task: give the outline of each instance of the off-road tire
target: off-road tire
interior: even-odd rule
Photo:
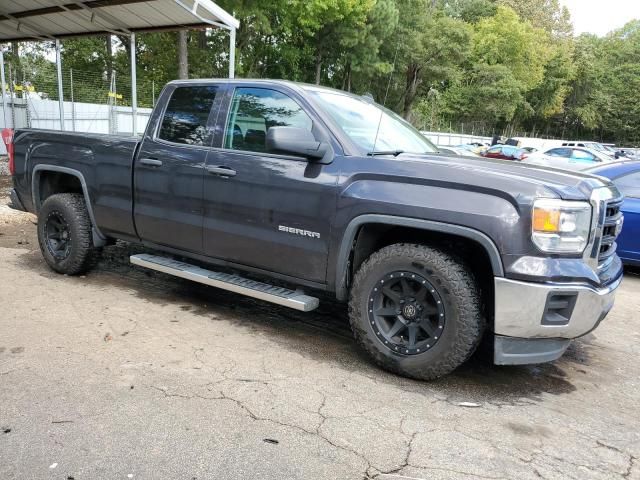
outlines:
[[[93,242],[92,225],[84,198],[79,194],[69,193],[53,194],[45,200],[38,213],[38,224],[37,228],[39,245],[43,256],[48,265],[56,272],[69,275],[77,275],[87,272],[97,264],[102,249],[95,246]],[[50,252],[46,242],[45,226],[50,215],[59,215],[68,226],[70,245],[68,255],[63,259],[57,258]]]
[[[349,314],[352,331],[358,343],[380,367],[400,375],[421,380],[431,380],[450,373],[462,364],[472,355],[482,338],[486,323],[482,313],[480,291],[471,271],[460,259],[442,249],[418,244],[395,244],[383,248],[370,256],[361,266],[355,276],[350,294]],[[370,320],[369,309],[370,296],[381,278],[393,271],[415,272],[426,279],[437,291],[446,312],[446,319],[440,337],[432,347],[423,353],[404,355],[387,347],[376,334]]]

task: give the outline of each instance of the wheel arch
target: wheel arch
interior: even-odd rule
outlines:
[[[87,184],[82,172],[72,168],[46,164],[39,164],[34,167],[32,175],[32,200],[36,215],[45,199],[54,194],[61,193],[79,193],[83,195],[92,226],[93,241],[96,246],[101,246],[106,244],[107,237],[101,233],[97,225],[89,195]],[[45,190],[43,187],[47,186],[44,181],[48,174],[52,174],[56,175],[57,181],[56,185],[64,185],[63,189],[48,186],[49,190]]]
[[[504,277],[504,272],[501,257],[496,245],[488,236],[477,230],[468,227],[414,218],[375,214],[368,214],[354,218],[348,225],[343,236],[338,253],[337,260],[335,284],[336,296],[338,300],[345,301],[348,297],[349,284],[353,275],[365,259],[372,253],[383,247],[395,242],[438,243],[448,240],[457,240],[470,247],[472,252],[479,252],[483,257],[475,260],[485,267],[483,273],[496,277]]]

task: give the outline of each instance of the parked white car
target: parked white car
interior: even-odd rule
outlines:
[[[470,156],[475,157],[480,156],[470,149],[459,147],[461,146],[437,146],[439,153],[448,154],[452,154],[462,156]]]
[[[561,147],[553,148],[544,152],[535,152],[526,157],[522,162],[557,168],[571,170],[581,170],[595,166],[600,164],[614,161],[615,159],[599,151],[584,147],[563,146]]]

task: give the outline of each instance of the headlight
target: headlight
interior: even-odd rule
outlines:
[[[591,223],[592,209],[590,203],[577,201],[567,201],[556,199],[539,199],[534,202],[532,224],[532,239],[535,245],[542,251],[550,253],[582,253],[588,243]]]

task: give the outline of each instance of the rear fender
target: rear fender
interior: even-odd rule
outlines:
[[[101,233],[96,223],[85,179],[83,175],[80,171],[66,167],[46,164],[39,164],[34,167],[32,177],[32,197],[35,213],[37,214],[41,206],[40,191],[40,178],[42,172],[55,172],[67,174],[75,177],[79,180],[89,215],[92,225],[93,242],[95,246],[104,246],[107,240],[106,236]]]

